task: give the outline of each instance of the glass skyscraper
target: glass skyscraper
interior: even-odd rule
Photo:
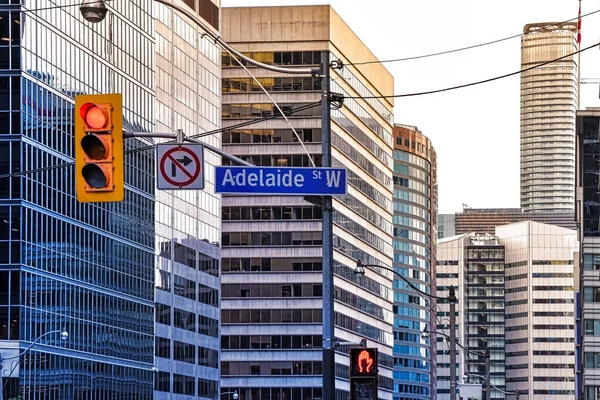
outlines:
[[[393,243],[394,251],[394,269],[422,291],[427,293],[431,293],[437,231],[437,189],[436,154],[430,140],[415,127],[394,125],[394,173],[393,177],[394,189],[394,213],[393,217],[394,231]],[[421,336],[424,330],[432,331],[431,325],[436,315],[431,313],[435,304],[431,299],[425,300],[402,280],[394,278],[394,400],[430,399],[435,389],[435,337],[431,341]]]
[[[75,196],[73,161],[73,99],[76,94],[123,93],[125,129],[139,131],[153,131],[154,79],[154,21],[151,14],[152,0],[141,0],[127,3],[109,3],[110,12],[104,22],[93,25],[81,18],[77,7],[53,7],[47,2],[29,1],[25,7],[18,2],[3,1],[0,10],[0,175],[23,172],[21,176],[0,179],[0,346],[4,362],[5,398],[46,399],[151,399],[153,391],[154,299],[154,163],[152,151],[142,151],[143,141],[130,139],[125,142],[125,200],[120,203],[77,203]],[[69,339],[63,342],[58,333],[63,328],[69,333]],[[30,345],[44,334],[37,344]]]
[[[155,355],[157,372],[154,399],[212,398],[219,393],[219,336],[220,242],[221,238],[220,197],[214,193],[214,165],[220,165],[220,157],[205,150],[203,167],[205,178],[205,190],[160,190],[156,196],[156,333]],[[158,132],[172,132],[180,128],[189,137],[219,128],[221,123],[220,98],[221,52],[211,39],[189,19],[161,4],[156,4],[156,128]],[[219,6],[208,0],[201,0],[199,9],[194,2],[175,1],[177,5],[193,13],[218,35],[219,23]],[[221,133],[201,138],[215,147],[220,147]]]

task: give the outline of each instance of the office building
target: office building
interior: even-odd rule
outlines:
[[[578,291],[576,308],[578,312],[576,336],[578,356],[577,369],[578,373],[576,397],[586,400],[596,400],[600,395],[600,235],[600,211],[599,186],[600,166],[597,161],[600,153],[600,109],[594,108],[578,111],[577,120],[577,203],[580,247],[578,259],[578,269],[579,275],[576,283]]]
[[[123,92],[124,127],[129,130],[153,131],[154,77],[154,23],[151,15],[152,1],[143,1],[113,4],[107,18],[100,24],[92,25],[84,20],[77,7],[26,10],[18,5],[2,5],[0,60],[0,96],[2,127],[0,133],[0,175],[26,171],[22,176],[1,179],[0,186],[0,279],[3,295],[0,299],[0,343],[3,359],[4,398],[42,399],[153,399],[154,297],[154,221],[155,217],[154,158],[152,151],[133,151],[146,145],[139,139],[125,140],[125,201],[118,203],[78,203],[75,196],[75,172],[70,164],[73,160],[73,99],[76,94]],[[62,328],[68,332],[68,340],[62,341],[59,332]],[[26,354],[21,358],[16,357],[20,351]]]
[[[357,260],[392,268],[394,252],[392,247],[393,173],[392,103],[387,100],[347,98],[353,96],[372,96],[391,94],[394,79],[380,63],[355,68],[350,62],[377,60],[330,6],[223,8],[223,38],[235,48],[258,61],[291,68],[298,66],[318,68],[322,51],[330,51],[332,60],[343,60],[344,68],[332,70],[331,89],[347,97],[340,109],[333,108],[331,116],[333,165],[348,167],[348,194],[334,198],[334,260],[335,336],[339,341],[358,342],[364,338],[368,345],[379,349],[379,399],[392,399],[393,385],[393,306],[392,274],[384,270],[367,272],[361,279],[353,274]],[[222,319],[221,392],[238,390],[241,400],[264,398],[301,400],[322,398],[322,211],[299,196],[223,196],[222,285]],[[223,149],[259,166],[307,167],[321,164],[320,81],[310,76],[276,73],[248,66],[284,111],[314,104],[289,118],[297,133],[281,118],[223,132]],[[223,127],[278,113],[271,101],[236,62],[224,52],[222,61]],[[335,346],[336,400],[347,399],[349,394],[348,346]]]
[[[576,231],[531,221],[525,221],[496,227],[496,235],[470,233],[438,240],[436,274],[437,296],[448,296],[448,286],[455,286],[458,299],[457,310],[457,342],[465,347],[458,346],[458,383],[483,383],[485,375],[485,350],[489,349],[491,358],[490,378],[492,385],[512,394],[505,395],[492,387],[491,394],[493,399],[515,399],[517,390],[521,400],[573,399],[575,392],[574,268],[573,259],[577,241]],[[449,353],[443,334],[449,335],[449,304],[439,303],[437,363],[438,399],[449,399]],[[467,382],[462,379],[464,375],[469,376]]]
[[[438,228],[437,226],[438,237],[436,238],[441,239],[447,237],[454,236],[456,235],[455,224],[455,214],[438,214]]]
[[[560,60],[522,72],[521,77],[521,142],[520,146],[521,170],[521,209],[525,212],[539,211],[544,212],[573,212],[575,193],[575,116],[578,98],[578,68],[576,56],[570,56]],[[578,48],[576,37],[578,22],[527,24],[521,42],[521,70],[576,52]]]
[[[573,212],[524,212],[517,208],[478,209],[472,208],[463,208],[462,212],[454,214],[454,224],[455,234],[458,235],[472,232],[494,234],[497,226],[509,224],[528,220],[563,227],[569,229],[575,229],[576,225]]]
[[[489,351],[492,364],[490,369],[491,399],[504,399],[505,378],[504,325],[504,246],[499,243],[498,238],[492,235],[471,233],[440,239],[437,244],[436,278],[437,296],[448,297],[448,286],[455,286],[458,300],[456,307],[457,315],[457,386],[459,390],[463,385],[484,384],[486,372],[485,353]],[[442,302],[438,302],[436,335],[430,339],[437,342],[437,395],[439,400],[446,400],[450,398],[450,389],[449,304]]]
[[[393,218],[394,228],[394,266],[395,270],[424,292],[431,293],[435,251],[437,223],[437,187],[436,154],[431,141],[414,126],[395,125],[393,130],[394,140],[394,214]],[[436,314],[431,312],[429,299],[423,299],[403,282],[396,277],[394,283],[394,313],[396,317],[394,323],[394,384],[397,389],[394,398],[398,400],[419,399],[430,399],[435,387],[435,341],[430,341],[421,337],[422,332],[429,329]]]
[[[574,254],[577,250],[577,231],[530,221],[496,227],[496,234],[505,248],[505,316],[506,348],[506,391],[520,393],[520,399],[537,400],[572,400],[575,395],[575,353],[574,276]],[[512,400],[515,396],[506,396]]]
[[[220,157],[205,149],[203,164],[205,183],[204,190],[161,190],[156,193],[156,301],[155,356],[156,374],[154,400],[212,398],[219,393],[219,338],[220,245],[221,237],[220,198],[214,191],[214,165],[220,165]],[[171,132],[181,128],[188,137],[220,128],[220,69],[221,52],[211,39],[190,20],[166,6],[156,4],[156,131]],[[198,8],[192,8],[196,3],[177,1],[177,5],[187,8],[218,34],[219,30],[219,2],[213,3],[209,0],[201,0]],[[221,147],[221,134],[204,136],[202,140],[215,147]]]

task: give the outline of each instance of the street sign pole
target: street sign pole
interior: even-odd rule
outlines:
[[[323,196],[322,225],[323,242],[322,247],[322,259],[323,331],[323,400],[335,400],[335,365],[334,307],[333,294],[334,290],[333,267],[333,227],[332,216],[333,212],[332,201],[332,196]],[[330,99],[330,55],[329,50],[323,50],[321,54],[321,101],[322,113],[321,117],[322,143],[322,167],[332,167],[331,146],[331,122]]]

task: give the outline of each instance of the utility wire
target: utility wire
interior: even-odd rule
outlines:
[[[444,92],[478,85],[502,79],[523,73],[564,59],[591,49],[600,45],[600,42],[566,55],[529,67],[510,73],[466,84],[439,89],[427,91],[405,94],[393,95],[371,96],[345,96],[346,99],[370,99],[393,98],[399,98],[420,96]]]
[[[359,62],[351,63],[350,61],[344,64],[356,66],[379,63],[383,64],[384,63],[399,62],[427,58],[459,52],[476,48],[494,44],[524,36],[524,33],[518,34],[499,39],[459,48],[443,51],[415,56],[384,60],[379,60]],[[561,22],[547,25],[544,28],[577,20],[580,18],[586,17],[600,12],[600,9]]]
[[[22,9],[22,4],[6,5],[0,9],[0,15],[11,13],[28,13],[56,9],[61,9],[73,7],[79,7],[82,3],[72,3],[74,4],[59,5],[48,7],[32,9]],[[104,0],[104,2],[111,2],[115,0]]]
[[[221,128],[200,134],[191,136],[193,138],[197,138],[215,134],[230,130],[236,129],[258,123],[267,120],[281,118],[282,116],[278,114],[273,114],[273,115],[244,122],[225,128]],[[0,179],[9,178],[33,173],[44,172],[50,170],[73,166],[75,162],[68,162],[60,164],[44,167],[0,175]],[[312,108],[320,104],[320,102],[316,102],[297,107],[284,112],[287,115],[292,115],[297,112]],[[157,146],[154,144],[131,149],[125,151],[124,154],[132,154],[153,149]]]

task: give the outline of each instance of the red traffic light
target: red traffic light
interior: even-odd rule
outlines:
[[[88,130],[109,130],[113,127],[110,126],[110,118],[109,111],[104,104],[85,103],[80,109],[80,114]]]

